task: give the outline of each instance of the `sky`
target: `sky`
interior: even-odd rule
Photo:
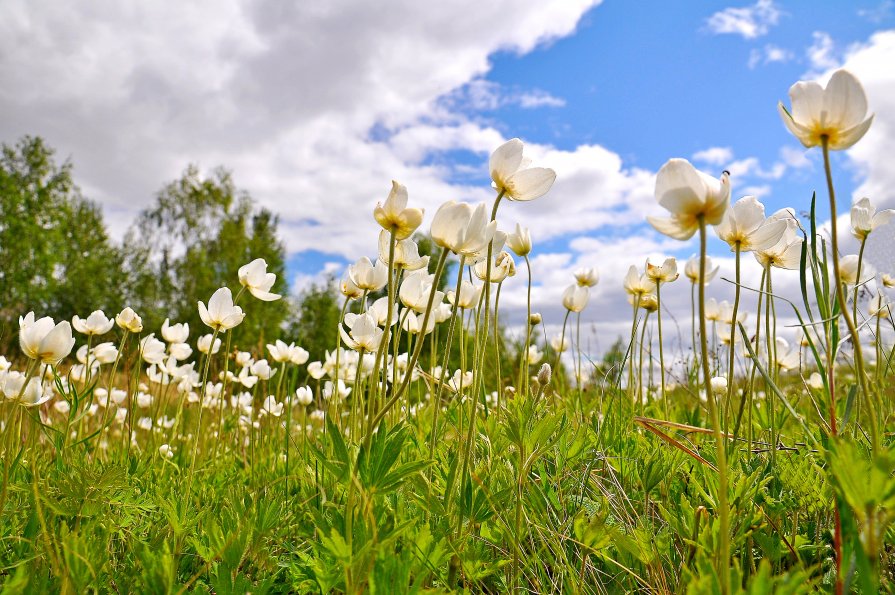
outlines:
[[[630,314],[620,282],[628,266],[673,255],[683,261],[695,252],[695,242],[677,242],[659,235],[644,221],[647,214],[662,214],[653,197],[655,173],[668,158],[684,157],[709,174],[731,171],[733,198],[756,194],[771,212],[787,206],[805,212],[816,189],[821,217],[830,216],[819,149],[805,150],[783,127],[775,107],[796,80],[825,78],[844,65],[863,81],[875,120],[868,135],[852,149],[834,156],[834,172],[843,222],[851,201],[866,195],[879,207],[895,207],[895,2],[889,0],[842,2],[775,0],[670,3],[660,0],[517,0],[421,2],[403,0],[282,3],[275,0],[204,0],[177,2],[6,0],[0,24],[0,142],[12,143],[24,134],[39,135],[74,165],[75,178],[86,195],[102,205],[113,236],[121,238],[139,210],[150,205],[159,189],[194,162],[206,172],[220,165],[232,170],[237,185],[279,216],[293,292],[342,271],[361,255],[375,257],[378,230],[371,209],[387,196],[393,178],[408,186],[411,204],[426,208],[425,230],[438,206],[446,200],[493,201],[487,173],[488,154],[505,140],[519,136],[536,165],[555,168],[558,180],[549,194],[533,202],[501,205],[499,226],[510,231],[517,222],[532,228],[533,303],[556,332],[563,315],[560,296],[578,266],[598,267],[601,278],[582,317],[589,351],[595,355],[628,329]],[[732,258],[725,245],[714,239],[709,248],[721,271],[708,292],[719,299],[731,298]],[[518,324],[524,311],[525,267],[519,262],[520,274],[508,282],[502,298],[508,325]],[[890,228],[871,238],[868,257],[881,272],[895,273]],[[689,286],[683,277],[663,293],[670,313],[689,317]],[[794,289],[797,278],[780,272],[776,287]],[[744,278],[756,286],[760,269],[749,261]]]

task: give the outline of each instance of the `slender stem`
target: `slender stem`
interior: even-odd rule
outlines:
[[[730,561],[730,550],[727,467],[726,443],[721,431],[720,422],[714,396],[711,390],[711,383],[706,336],[705,309],[705,278],[707,234],[704,216],[700,214],[699,218],[700,248],[699,298],[699,310],[700,342],[704,380],[704,389],[709,410],[709,414],[716,443],[716,452],[719,477],[720,548],[719,573],[721,580],[721,590],[724,595],[730,593],[729,567]]]
[[[741,290],[741,244],[739,240],[734,245],[735,257],[735,294],[730,325],[728,348],[728,388],[725,406],[724,425],[725,433],[728,426],[728,416],[729,408],[735,393],[736,384],[735,373],[735,348],[736,328]],[[742,397],[745,401],[745,393]]]
[[[530,261],[527,254],[524,257],[527,269],[527,317],[525,325],[526,331],[526,336],[524,349],[522,355],[522,378],[519,387],[523,395],[527,395],[530,376],[530,367],[528,354],[530,346],[531,333],[532,329],[531,324],[531,298],[532,276]]]
[[[870,416],[870,429],[873,452],[877,451],[880,444],[877,404],[870,400],[878,397],[875,393],[871,393],[866,379],[864,361],[859,334],[854,322],[849,314],[843,290],[838,245],[837,216],[835,194],[831,171],[829,152],[829,139],[826,134],[821,137],[826,178],[830,200],[831,246],[835,287],[841,314],[849,331],[853,347],[856,372],[863,396],[867,404],[867,409]],[[834,362],[830,362],[831,370]]]
[[[661,318],[662,303],[660,295],[660,290],[661,282],[657,280],[656,285],[657,311],[657,320],[659,347],[660,373],[660,384],[664,407],[665,418],[670,420],[670,413],[668,397],[666,391],[664,357],[664,353],[662,331],[662,316]]]

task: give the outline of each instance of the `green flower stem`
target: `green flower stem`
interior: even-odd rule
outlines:
[[[714,396],[711,390],[710,382],[711,378],[710,374],[706,336],[705,307],[705,279],[707,234],[704,216],[699,215],[700,251],[699,296],[699,309],[700,343],[706,400],[716,444],[716,453],[719,478],[720,553],[720,559],[718,565],[722,594],[727,595],[730,591],[729,569],[730,559],[729,512],[728,503],[728,488],[726,443],[721,431],[721,426]]]
[[[657,309],[657,323],[659,346],[660,374],[660,383],[661,391],[664,407],[665,418],[670,420],[670,411],[668,397],[666,391],[664,356],[663,338],[662,331],[662,316],[661,318],[662,303],[660,293],[661,282],[657,281],[656,285]]]
[[[829,139],[827,135],[821,136],[825,172],[830,202],[831,238],[831,248],[836,292],[842,318],[844,319],[852,340],[857,377],[865,400],[870,418],[870,429],[872,450],[876,452],[880,446],[879,421],[877,409],[878,403],[873,403],[871,399],[879,400],[878,394],[870,392],[866,378],[863,354],[859,335],[854,323],[848,311],[842,285],[838,244],[837,216],[835,194],[831,171],[829,152]],[[829,362],[832,370],[834,362]]]
[[[736,351],[735,346],[736,328],[741,291],[741,244],[738,240],[734,245],[735,259],[735,293],[729,335],[728,352],[728,388],[725,405],[724,424],[724,428],[725,434],[728,428],[730,403],[731,405],[736,388],[735,367],[735,355]],[[736,443],[737,434],[736,430],[734,433]],[[742,395],[742,399],[745,400],[745,395]],[[742,412],[742,403],[740,409]]]

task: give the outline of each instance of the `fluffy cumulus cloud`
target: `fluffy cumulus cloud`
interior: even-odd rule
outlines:
[[[778,22],[783,13],[772,0],[758,0],[755,4],[743,7],[728,7],[711,15],[706,21],[705,26],[708,31],[714,34],[734,34],[739,35],[746,39],[754,39],[766,35]]]
[[[853,193],[853,199],[868,197],[879,208],[895,208],[895,170],[892,166],[892,157],[895,153],[895,71],[891,66],[895,60],[895,31],[886,31],[874,34],[866,43],[854,47],[849,50],[842,66],[854,73],[863,83],[868,99],[870,111],[875,113],[874,121],[866,136],[847,152],[856,166],[856,175],[861,182]],[[868,242],[868,257],[881,271],[895,274],[895,225],[889,224],[876,233],[872,234]]]
[[[172,3],[105,2],[83,5],[14,0],[6,5],[0,28],[0,107],[5,115],[0,124],[0,138],[10,140],[25,134],[39,134],[75,162],[78,178],[88,194],[102,202],[112,219],[126,224],[138,208],[147,205],[163,181],[177,177],[188,162],[197,162],[206,169],[221,163],[235,171],[237,183],[282,216],[290,251],[303,250],[324,237],[346,255],[359,247],[350,225],[367,221],[370,207],[387,193],[391,178],[398,178],[430,206],[445,198],[472,197],[476,193],[450,184],[450,169],[424,163],[428,151],[442,151],[441,140],[413,143],[391,139],[396,133],[422,137],[429,126],[452,137],[452,146],[484,155],[504,138],[494,130],[466,124],[460,114],[445,108],[441,99],[487,73],[491,54],[497,51],[523,53],[573,32],[583,13],[598,0],[531,2],[506,0],[484,4],[468,1],[434,4],[395,0],[384,3],[345,2],[324,4],[237,0]],[[520,107],[536,108],[562,105],[562,100],[538,89],[511,90]]]

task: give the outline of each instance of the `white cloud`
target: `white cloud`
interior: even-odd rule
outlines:
[[[892,0],[885,0],[875,7],[870,9],[860,9],[857,11],[857,15],[863,18],[874,24],[878,24],[892,17],[893,12],[893,8],[895,8],[895,2]]]
[[[834,41],[827,32],[817,31],[812,34],[813,42],[806,51],[806,55],[813,72],[820,72],[834,68],[841,63],[841,58],[838,54],[838,50]],[[810,75],[805,78],[812,78]]]
[[[795,58],[795,54],[790,50],[771,44],[767,44],[761,48],[755,48],[751,50],[749,59],[747,64],[750,69],[753,69],[760,65],[765,65],[773,63],[786,63],[791,61]]]
[[[772,0],[758,0],[755,4],[744,7],[730,7],[712,14],[706,21],[706,29],[714,34],[737,34],[746,39],[753,39],[767,34],[771,27],[775,26],[783,14]]]
[[[221,164],[234,170],[236,184],[249,190],[257,202],[279,213],[288,247],[293,253],[313,246],[349,254],[371,244],[359,225],[369,228],[369,209],[387,194],[391,178],[399,178],[411,188],[411,196],[432,206],[445,198],[481,198],[484,190],[452,183],[453,167],[423,161],[445,143],[454,149],[474,151],[484,156],[504,138],[494,128],[474,124],[439,102],[445,96],[485,75],[492,53],[506,51],[521,54],[573,32],[582,14],[599,0],[554,1],[523,4],[510,0],[483,4],[468,0],[430,5],[402,0],[375,3],[285,4],[271,0],[206,0],[187,4],[120,2],[100,6],[59,5],[48,1],[14,0],[8,4],[0,26],[0,110],[0,137],[8,142],[24,134],[40,134],[65,157],[72,156],[79,183],[113,215],[119,232],[138,209],[149,204],[156,190],[194,161],[206,168]],[[511,89],[521,107],[558,106],[562,100],[538,89]]]
[[[692,160],[712,165],[723,166],[730,162],[733,158],[733,150],[729,147],[712,147],[697,152],[692,155]]]

